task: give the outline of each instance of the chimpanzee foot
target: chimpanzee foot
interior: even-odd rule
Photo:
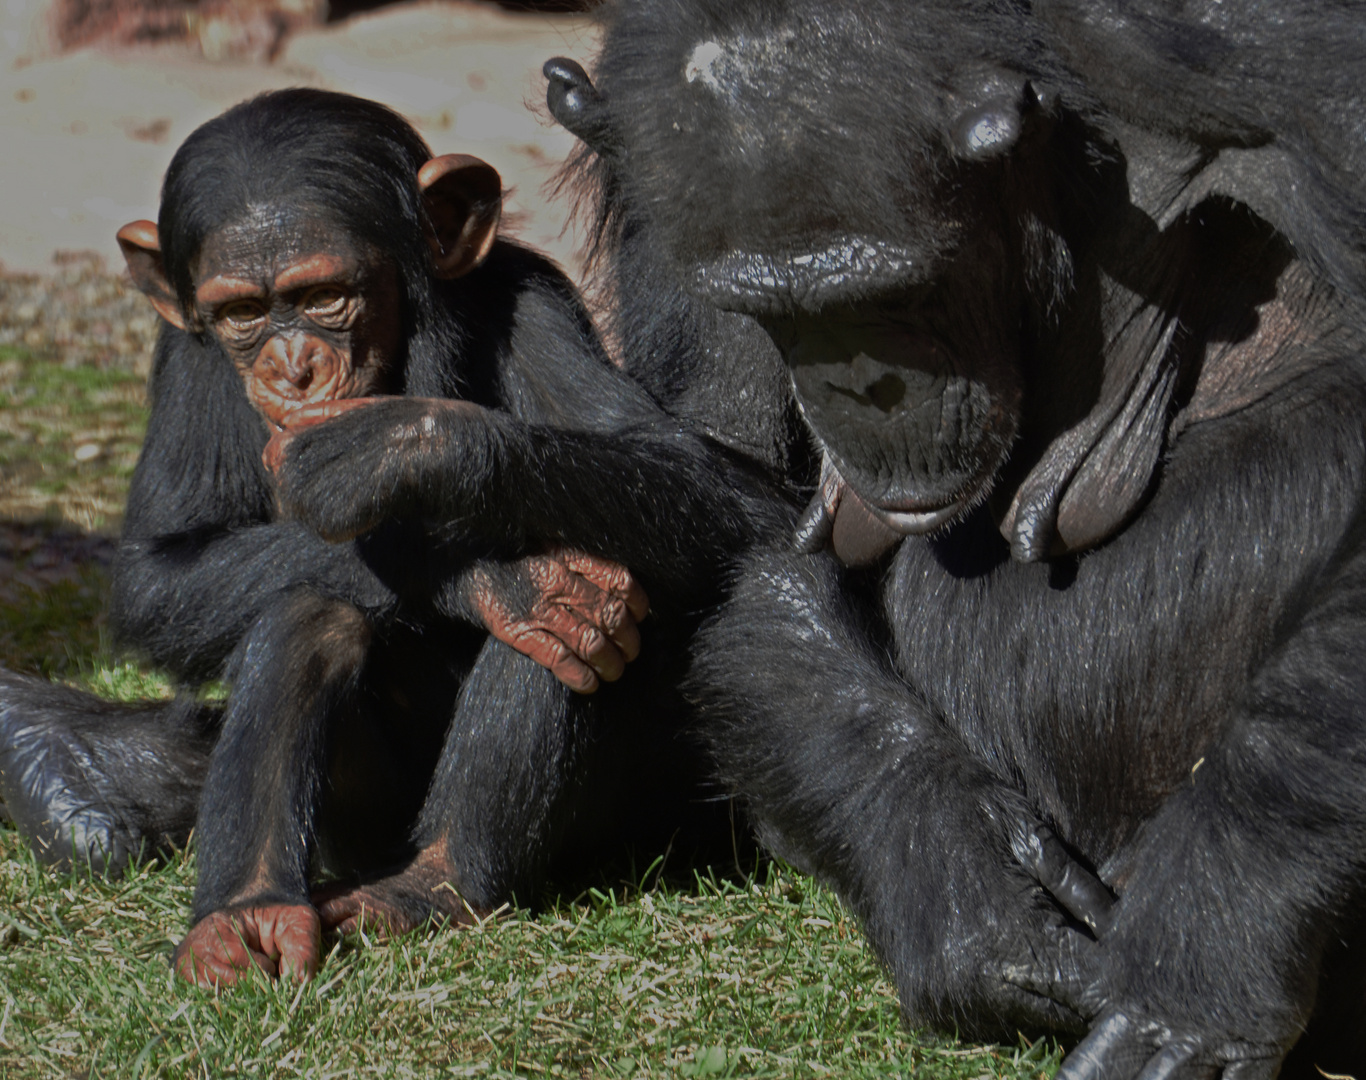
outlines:
[[[230,986],[256,969],[271,978],[284,977],[303,982],[317,974],[321,953],[321,928],[318,914],[311,905],[275,904],[227,909],[215,912],[198,921],[175,949],[171,961],[175,972],[186,980],[205,987]]]
[[[0,798],[6,814],[22,832],[41,861],[59,868],[87,864],[96,872],[117,872],[144,847],[142,832],[124,822],[101,789],[100,773],[87,748],[77,736],[45,718],[26,721],[19,707],[6,700],[6,682],[0,674]]]
[[[393,874],[359,885],[339,884],[316,891],[312,897],[325,927],[346,934],[360,930],[385,940],[425,927],[447,922],[456,925],[469,925],[489,912],[470,907],[460,895],[454,883],[454,873],[443,842],[423,850],[408,866]]]
[[[1285,1051],[1275,1046],[1169,1024],[1152,1019],[1136,1019],[1123,1011],[1112,1009],[1100,1018],[1086,1038],[1067,1056],[1057,1080],[1194,1080],[1198,1078],[1218,1078],[1222,1080],[1273,1080],[1279,1071]]]

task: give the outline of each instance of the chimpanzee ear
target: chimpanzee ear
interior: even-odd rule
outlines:
[[[502,194],[501,177],[491,166],[476,157],[460,154],[449,154],[431,159],[420,170],[418,176],[432,230],[428,237],[432,252],[435,277],[446,280],[458,278],[479,266],[488,255],[496,238],[501,214]]]
[[[149,300],[157,312],[169,323],[183,330],[187,329],[187,322],[175,291],[165,273],[157,228],[154,222],[142,220],[127,224],[118,231],[117,239],[125,259],[130,276],[137,287]]]
[[[585,143],[588,147],[600,156],[611,156],[618,148],[612,135],[605,100],[593,85],[583,68],[573,60],[557,56],[545,62],[543,72],[547,80],[547,105],[554,119]]]
[[[959,157],[970,160],[985,160],[1000,156],[1012,150],[1019,141],[1024,128],[1026,115],[1032,111],[1052,107],[1048,96],[1037,90],[1029,81],[993,73],[971,91],[960,96],[960,109],[951,126],[953,148]]]

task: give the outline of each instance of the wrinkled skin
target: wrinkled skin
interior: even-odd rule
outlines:
[[[198,922],[176,947],[172,956],[172,967],[181,978],[205,987],[231,986],[255,970],[271,979],[282,978],[302,982],[315,977],[320,962],[321,924],[317,911],[311,905],[265,905],[222,910]]]
[[[276,431],[288,427],[291,416],[304,407],[386,392],[401,346],[400,304],[394,268],[375,253],[359,250],[323,223],[286,208],[275,212],[265,211],[215,232],[202,248],[195,270],[195,318],[215,336],[236,366],[253,406]],[[271,236],[271,244],[260,242],[263,235]]]

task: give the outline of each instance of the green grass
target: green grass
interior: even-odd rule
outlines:
[[[39,353],[13,346],[0,346],[0,518],[29,520],[40,517],[56,522],[63,520],[85,529],[118,529],[127,484],[135,464],[145,425],[145,379],[120,368],[66,367]]]
[[[193,856],[178,857],[162,868],[140,867],[119,883],[57,875],[35,866],[9,831],[0,835],[0,988],[0,1076],[271,1076],[818,1076],[1033,1077],[1058,1065],[1054,1048],[963,1047],[947,1039],[910,1036],[901,1028],[893,995],[852,922],[833,896],[788,870],[773,866],[740,883],[699,875],[691,888],[607,889],[551,905],[534,918],[515,911],[479,928],[434,932],[379,946],[356,939],[332,940],[320,977],[305,986],[259,980],[216,995],[173,980],[165,954],[186,919],[194,878]]]
[[[536,914],[512,910],[478,928],[432,932],[377,946],[359,937],[327,940],[321,974],[305,987],[257,980],[217,995],[174,980],[167,963],[170,946],[185,931],[195,876],[193,850],[132,870],[119,881],[39,867],[14,829],[0,826],[0,1079],[84,1077],[657,1077],[819,1077],[1034,1078],[1055,1072],[1060,1055],[1053,1043],[1009,1048],[962,1045],[950,1038],[909,1032],[901,1025],[894,993],[848,913],[830,893],[782,865],[761,864],[745,879],[717,877],[704,867],[658,885],[658,871],[605,873],[599,888],[571,897],[547,897]],[[107,579],[88,567],[67,581],[0,594],[0,664],[57,674],[112,698],[130,700],[168,693],[164,678],[109,656],[98,619]],[[59,503],[64,463],[51,430],[77,430],[90,410],[126,425],[107,434],[105,446],[135,446],[143,423],[104,382],[26,355],[21,362],[28,384],[0,411],[3,461],[44,461]],[[116,492],[126,476],[122,451],[99,461],[97,482]]]

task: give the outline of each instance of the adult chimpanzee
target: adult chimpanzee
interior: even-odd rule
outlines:
[[[816,493],[791,554],[757,556],[699,643],[695,684],[722,769],[773,848],[836,885],[894,973],[907,1017],[990,1038],[1024,1030],[1088,1031],[1063,1068],[1064,1077],[1253,1077],[1366,1068],[1366,539],[1362,523],[1366,454],[1360,154],[1366,21],[1359,4],[983,1],[625,0],[610,11],[595,86],[572,61],[548,63],[550,110],[588,144],[578,172],[595,202],[628,368],[718,427],[733,423],[735,400],[712,402],[702,382],[651,383],[654,357],[682,349],[704,370],[743,370],[758,391],[738,405],[752,432],[781,433],[795,401],[823,459]]]
[[[200,869],[191,931],[176,951],[177,970],[202,982],[233,981],[243,969],[315,971],[320,923],[348,928],[363,916],[388,933],[497,906],[556,858],[675,812],[688,796],[689,762],[673,697],[689,617],[715,595],[723,561],[757,536],[791,527],[782,503],[729,455],[668,417],[606,359],[572,285],[543,258],[496,237],[501,193],[497,173],[476,158],[432,156],[415,132],[388,109],[349,96],[299,89],[260,96],[198,129],[177,152],[164,183],[159,223],[136,222],[119,233],[132,275],[166,321],[153,368],[149,432],[133,482],[114,588],[114,617],[126,636],[191,685],[224,672],[231,689],[223,714],[192,702],[125,710],[10,676],[0,686],[0,766],[13,816],[63,843],[124,850],[195,820]],[[553,545],[572,545],[637,567],[664,625],[650,653],[609,695],[579,698],[634,657],[646,599],[631,575],[615,564]],[[309,896],[319,866],[335,875],[368,874]],[[485,636],[489,628],[528,656]]]

